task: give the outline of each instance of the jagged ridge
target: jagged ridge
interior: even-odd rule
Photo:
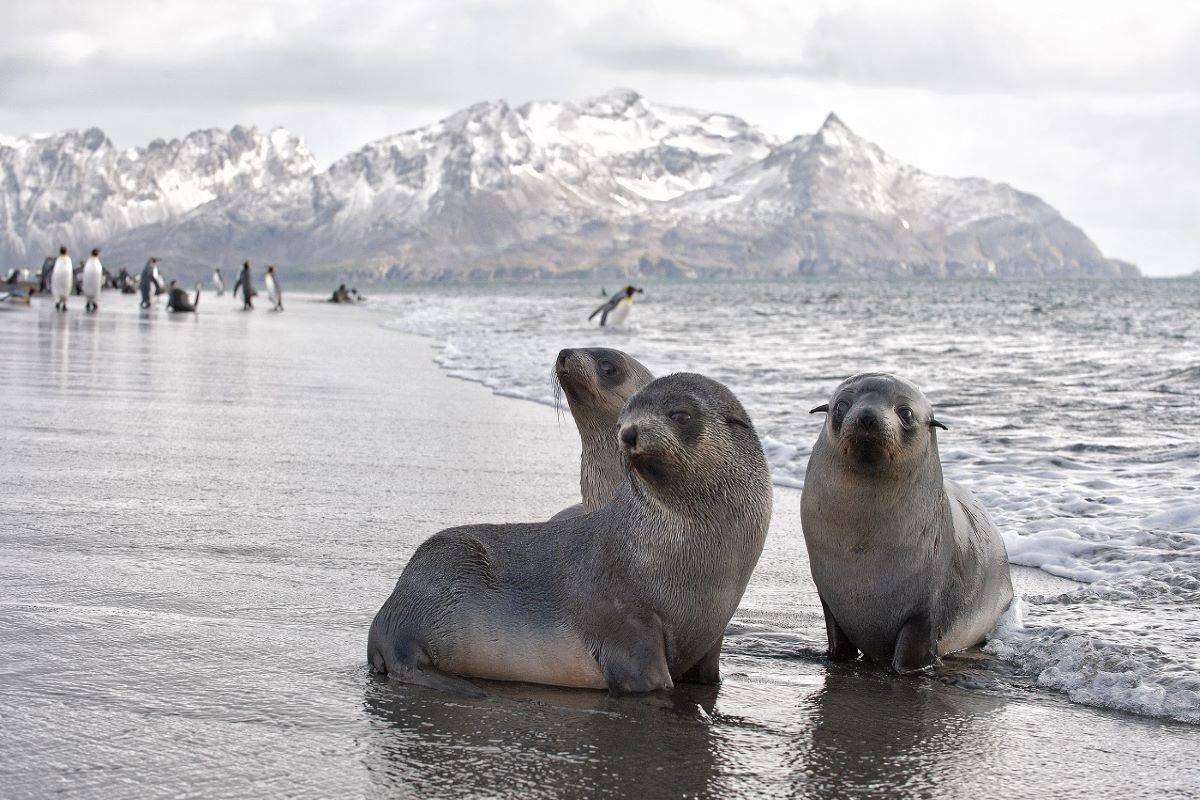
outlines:
[[[4,223],[3,261],[26,267],[61,240],[78,249],[100,243],[109,257],[136,262],[152,250],[178,269],[231,265],[244,258],[275,261],[299,268],[323,264],[403,279],[514,278],[605,272],[677,275],[891,274],[1106,275],[1137,274],[1132,265],[1105,258],[1084,234],[1041,200],[1003,184],[928,175],[891,157],[854,133],[832,113],[818,131],[780,144],[737,117],[658,105],[627,89],[579,102],[533,102],[515,108],[503,101],[476,104],[434,124],[373,142],[318,173],[303,142],[280,128],[264,136],[254,129],[210,130],[135,150],[117,151],[98,129],[23,140],[0,140],[0,222]]]

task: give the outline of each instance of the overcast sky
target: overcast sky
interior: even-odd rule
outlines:
[[[832,109],[854,130],[923,170],[952,175],[981,175],[1038,194],[1083,228],[1108,255],[1135,261],[1150,274],[1176,274],[1200,269],[1200,2],[928,2],[878,3],[832,2],[592,2],[296,2],[97,0],[0,0],[0,131],[11,135],[97,125],[121,147],[239,122],[269,128],[281,124],[302,135],[323,165],[375,138],[424,124],[478,100],[580,99],[619,86],[634,88],[652,100],[736,114],[783,138],[814,131]]]

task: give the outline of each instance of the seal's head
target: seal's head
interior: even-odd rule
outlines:
[[[581,430],[603,431],[607,436],[615,424],[619,413],[629,398],[653,380],[652,374],[636,359],[618,350],[605,348],[569,348],[560,351],[555,364],[555,378],[566,397],[572,414]]]
[[[909,381],[887,373],[865,373],[849,377],[837,387],[828,403],[813,409],[812,413],[828,413],[823,433],[837,460],[848,468],[860,473],[882,476],[895,472],[908,472],[911,464],[923,460],[931,449],[936,457],[936,427],[946,428],[934,416],[930,403],[918,387]]]
[[[665,503],[684,513],[717,504],[736,504],[770,497],[770,478],[761,444],[745,409],[729,389],[715,380],[697,374],[677,373],[654,380],[629,400],[619,417],[619,438],[625,463],[634,482]]]

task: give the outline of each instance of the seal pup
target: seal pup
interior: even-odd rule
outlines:
[[[55,302],[55,309],[64,312],[68,310],[67,301],[72,291],[74,275],[73,265],[66,246],[62,246],[52,268],[50,283]]]
[[[860,650],[870,659],[887,662],[896,673],[911,673],[937,664],[939,657],[982,642],[1013,597],[1006,552],[1002,538],[983,507],[968,490],[943,478],[935,429],[942,428],[924,394],[913,383],[886,373],[853,375],[837,387],[828,403],[811,411],[828,414],[809,461],[802,498],[802,525],[812,573],[822,603],[828,639],[828,657],[834,660],[854,659]]]
[[[458,676],[639,693],[671,688],[675,681],[717,683],[723,631],[735,611],[760,554],[768,528],[772,501],[771,482],[761,443],[743,406],[723,384],[698,375],[682,373],[656,379],[630,399],[621,414],[619,438],[628,472],[619,492],[607,506],[582,517],[537,523],[465,526],[441,531],[419,546],[371,625],[366,653],[372,670],[411,683],[478,695],[479,688]]]
[[[625,469],[618,437],[618,417],[627,400],[653,380],[653,376],[646,367],[631,356],[621,351],[607,348],[568,348],[560,351],[555,362],[555,383],[565,396],[579,433],[582,444],[580,478],[582,502],[561,511],[552,519],[559,519],[595,511],[610,502],[625,479]]]

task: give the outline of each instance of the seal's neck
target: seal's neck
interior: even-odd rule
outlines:
[[[597,510],[611,501],[624,480],[625,470],[618,444],[618,431],[615,423],[606,425],[589,421],[578,423],[582,447],[581,459],[580,484],[583,505],[587,511]]]
[[[605,528],[612,538],[602,544],[609,559],[618,558],[629,575],[636,577],[649,595],[659,598],[658,613],[671,616],[670,625],[688,627],[699,624],[698,620],[717,620],[720,627],[732,616],[761,554],[770,522],[772,497],[769,476],[753,484],[742,484],[700,508],[690,508],[681,514],[656,497],[631,475],[621,485],[611,504],[594,514],[607,516]]]
[[[944,481],[936,444],[932,441],[923,458],[907,471],[899,470],[889,474],[867,475],[855,471],[836,456],[828,443],[819,441],[810,459],[809,473],[826,476],[821,480],[806,481],[805,492],[813,495],[823,507],[837,510],[828,514],[829,532],[840,538],[860,536],[870,530],[869,540],[857,544],[870,547],[887,546],[907,547],[919,543],[927,533],[938,530],[937,520],[948,511],[945,503]]]

